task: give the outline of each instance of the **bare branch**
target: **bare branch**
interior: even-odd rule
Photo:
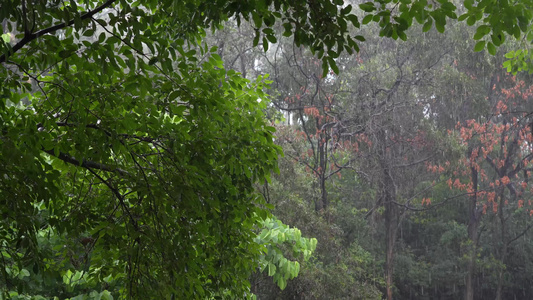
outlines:
[[[529,231],[533,226],[533,224],[528,225],[520,234],[519,234],[513,238],[511,240],[507,241],[507,245],[509,245],[527,233],[527,231]]]

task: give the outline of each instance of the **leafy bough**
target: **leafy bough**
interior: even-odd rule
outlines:
[[[317,242],[316,238],[306,238],[301,236],[301,231],[296,228],[291,228],[275,218],[267,218],[262,221],[263,229],[254,241],[261,245],[265,246],[265,252],[260,258],[260,268],[263,273],[266,269],[269,276],[273,277],[274,282],[283,290],[287,285],[287,281],[298,276],[300,269],[300,264],[295,260],[293,261],[285,257],[283,249],[290,249],[294,258],[298,258],[302,254],[305,262],[308,260],[316,248]]]

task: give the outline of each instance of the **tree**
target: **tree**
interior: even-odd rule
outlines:
[[[62,276],[66,274],[86,274],[83,280],[96,282],[97,289],[105,289],[104,278],[120,287],[113,291],[113,295],[134,298],[196,298],[213,296],[227,290],[242,297],[249,290],[248,276],[256,268],[263,246],[254,241],[258,221],[266,216],[252,183],[264,180],[275,168],[280,149],[273,144],[273,127],[268,127],[261,110],[267,99],[262,78],[253,82],[243,79],[238,73],[225,70],[219,57],[201,44],[197,53],[186,45],[194,40],[179,38],[176,34],[197,36],[200,22],[189,28],[172,28],[167,25],[194,2],[178,4],[158,2],[137,7],[138,3],[107,1],[58,3],[5,1],[0,9],[14,38],[2,47],[1,90],[1,176],[3,268],[12,272],[3,274],[2,290],[9,292],[16,291],[17,275],[29,273],[29,278]],[[47,234],[64,239],[65,247],[59,255],[44,255],[42,235]],[[48,291],[46,278],[39,287],[33,288],[44,296],[72,297],[75,291]],[[200,64],[196,54],[210,57]],[[81,242],[88,248],[78,249]],[[62,262],[50,265],[49,260]]]
[[[286,115],[287,124],[296,128],[298,136],[290,135],[283,136],[291,146],[285,148],[285,154],[305,166],[316,179],[316,185],[320,192],[320,196],[313,199],[315,212],[321,211],[326,212],[329,206],[327,183],[332,176],[339,176],[342,167],[335,165],[333,156],[339,139],[338,130],[338,122],[335,110],[337,100],[335,96],[341,93],[339,81],[334,78],[321,77],[320,62],[306,50],[287,43],[280,42],[276,46],[274,55],[264,58],[265,67],[271,74],[275,74],[272,94],[274,94],[272,104]],[[300,144],[299,141],[303,138],[305,142]],[[333,72],[329,75],[333,77]]]
[[[496,217],[492,222],[497,229],[493,238],[500,240],[495,248],[499,262],[495,298],[499,300],[503,296],[505,266],[512,243],[529,232],[532,226],[516,223],[520,228],[511,235],[511,222],[516,218],[525,217],[530,214],[531,203],[523,200],[528,198],[530,191],[530,166],[533,155],[531,151],[532,132],[530,126],[530,108],[527,102],[531,99],[531,88],[525,88],[524,81],[518,81],[514,87],[502,90],[491,116],[486,120],[479,122],[475,120],[469,120],[462,124],[458,124],[461,142],[465,144],[468,152],[463,165],[468,168],[457,172],[469,178],[464,183],[458,178],[454,180],[448,179],[449,188],[463,189],[469,193],[469,206],[468,237],[472,241],[467,274],[465,299],[474,299],[473,283],[481,233],[479,229],[483,215],[492,210]],[[514,82],[516,78],[510,78]]]
[[[316,212],[312,200],[321,196],[313,175],[304,165],[286,155],[279,160],[280,173],[273,176],[272,180],[265,189],[265,195],[274,207],[272,212],[286,224],[290,224],[301,229],[302,235],[315,237],[318,241],[317,248],[311,259],[302,266],[299,276],[291,281],[283,291],[277,289],[266,276],[253,276],[252,285],[259,299],[330,299],[382,299],[379,289],[383,286],[382,267],[376,254],[370,251],[368,246],[374,243],[374,237],[368,232],[376,229],[367,224],[364,218],[365,211],[358,209],[352,193],[354,176],[343,176],[328,187],[331,199],[327,214]],[[278,125],[277,141],[290,152],[293,145],[286,142],[294,132],[294,128]],[[298,140],[294,139],[292,143],[306,143],[300,132]]]

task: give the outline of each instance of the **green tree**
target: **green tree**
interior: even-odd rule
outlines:
[[[0,192],[2,216],[1,231],[3,269],[13,271],[2,275],[2,290],[24,292],[28,285],[16,285],[19,275],[65,276],[97,282],[105,290],[104,278],[115,278],[121,283],[113,294],[135,298],[194,298],[207,297],[228,290],[240,297],[249,290],[248,276],[257,266],[257,258],[263,253],[262,246],[254,241],[256,224],[267,215],[254,191],[253,182],[264,180],[275,167],[280,148],[273,144],[273,127],[268,127],[261,110],[265,105],[264,80],[248,81],[235,72],[225,70],[219,57],[204,45],[198,44],[197,51],[191,49],[195,42],[178,36],[198,36],[200,21],[182,28],[170,27],[170,22],[189,10],[194,3],[155,2],[143,4],[125,1],[50,2],[4,1],[0,7],[6,28],[14,37],[10,44],[4,43],[1,50],[0,158],[2,162]],[[64,248],[55,249],[61,254],[52,256],[43,254],[40,236],[43,228],[64,239]],[[59,291],[47,290],[45,281],[37,289],[44,296],[72,297],[75,290]],[[84,237],[90,240],[88,248],[78,249]],[[198,61],[197,55],[209,56],[205,61]],[[61,260],[56,267],[50,261]]]

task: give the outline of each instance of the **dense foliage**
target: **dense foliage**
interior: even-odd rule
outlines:
[[[115,294],[136,298],[203,297],[229,290],[241,296],[248,290],[248,276],[257,266],[257,257],[264,251],[254,240],[257,222],[266,215],[251,184],[266,179],[275,168],[280,149],[273,144],[273,127],[268,126],[260,109],[266,104],[262,77],[252,82],[223,67],[219,57],[201,43],[194,51],[185,39],[173,38],[181,29],[167,26],[176,15],[165,16],[159,12],[171,8],[172,3],[154,3],[137,8],[138,3],[67,3],[3,3],[0,10],[13,40],[3,48],[1,120],[1,234],[5,292],[30,290],[44,296],[72,297],[83,290],[55,284],[57,279],[70,284],[81,280],[97,290],[111,288]],[[198,33],[195,27],[184,30],[183,34]]]

